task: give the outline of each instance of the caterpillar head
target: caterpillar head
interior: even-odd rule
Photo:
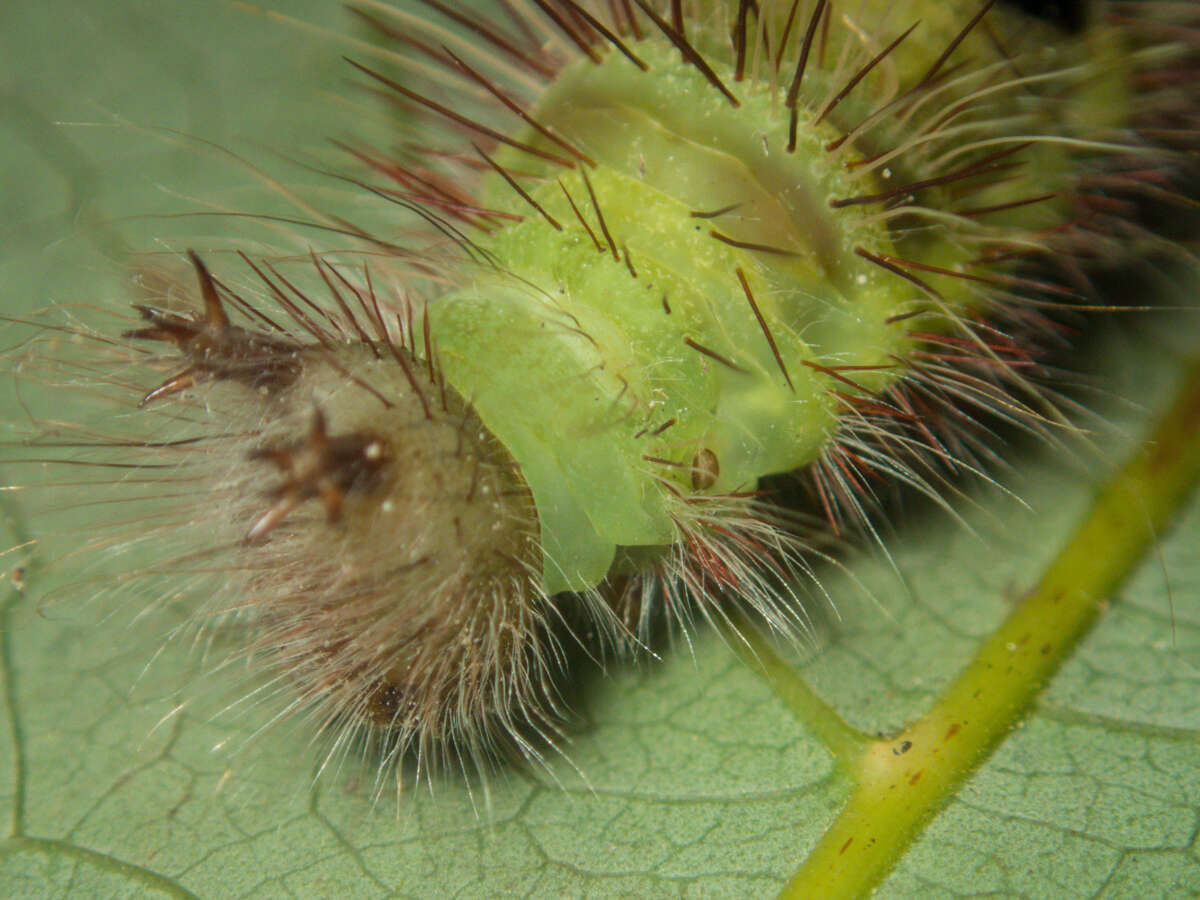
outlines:
[[[394,317],[387,325],[369,292],[344,281],[340,314],[314,318],[294,306],[291,332],[269,326],[262,316],[243,326],[232,324],[216,281],[198,256],[191,254],[204,307],[190,311],[137,306],[149,326],[128,333],[140,345],[155,341],[166,350],[156,362],[173,374],[143,396],[142,408],[191,423],[170,406],[186,388],[185,408],[204,407],[203,453],[185,454],[176,477],[199,486],[188,524],[198,546],[209,545],[228,574],[216,600],[218,613],[233,614],[254,626],[249,652],[286,677],[291,709],[311,712],[318,730],[332,729],[346,741],[362,726],[386,733],[394,753],[415,748],[424,759],[467,740],[486,743],[496,730],[512,733],[542,716],[544,676],[553,650],[539,579],[540,555],[536,509],[517,466],[463,398],[444,382],[432,357],[422,360],[414,352],[411,317]],[[260,277],[273,288],[292,283],[276,270],[255,266]],[[315,261],[334,292],[335,269]],[[252,309],[242,298],[226,290],[229,306]]]

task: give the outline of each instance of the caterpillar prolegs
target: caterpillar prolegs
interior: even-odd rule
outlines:
[[[398,222],[385,232],[329,210],[346,244],[234,257],[203,246],[189,254],[190,286],[143,268],[139,323],[88,336],[96,350],[84,367],[120,366],[121,430],[80,448],[89,464],[133,469],[113,496],[139,500],[178,531],[149,569],[196,560],[202,607],[245,622],[250,657],[270,671],[287,707],[343,745],[363,731],[380,738],[387,757],[479,760],[507,742],[534,758],[562,715],[555,686],[571,643],[643,653],[656,626],[725,619],[727,601],[741,601],[766,628],[799,639],[806,629],[799,592],[814,553],[803,530],[758,487],[763,477],[796,472],[829,530],[870,526],[875,495],[894,483],[938,498],[959,474],[978,469],[984,416],[1036,430],[1053,427],[1058,414],[1033,385],[1038,367],[1026,338],[1047,324],[1045,307],[1084,303],[1085,264],[1153,240],[1136,225],[1136,200],[1159,191],[1195,125],[1195,87],[1183,77],[1195,67],[1195,13],[1186,5],[1156,5],[1159,21],[1105,5],[1070,35],[994,3],[861,2],[510,2],[475,11],[427,0],[418,14],[369,2],[353,10],[389,53],[349,64],[398,113],[403,147],[346,144],[348,179]]]

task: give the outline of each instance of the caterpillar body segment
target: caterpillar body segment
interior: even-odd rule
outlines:
[[[1057,50],[1039,48],[1018,62],[1002,50],[1018,26],[987,8],[916,24],[917,10],[864,8],[860,18],[908,24],[885,43],[819,3],[808,10],[811,35],[778,58],[769,57],[771,27],[780,35],[804,16],[797,4],[763,5],[757,30],[721,47],[747,12],[745,4],[717,5],[688,25],[702,63],[680,66],[679,32],[660,22],[658,38],[606,46],[563,67],[553,85],[532,103],[515,141],[487,155],[481,205],[524,218],[477,242],[494,264],[457,276],[469,284],[438,299],[430,313],[441,363],[520,462],[541,511],[546,592],[590,589],[603,582],[620,547],[671,546],[679,541],[679,497],[693,495],[693,461],[702,455],[716,464],[702,495],[753,491],[760,476],[811,467],[833,445],[849,405],[864,406],[917,375],[915,360],[934,333],[996,363],[994,372],[969,388],[979,405],[995,405],[997,383],[1020,373],[995,357],[1003,337],[979,335],[971,321],[1029,291],[996,256],[1043,254],[1067,239],[1057,234],[1078,190],[1078,156],[1061,145],[1112,138],[1132,62],[1097,76],[1086,54],[1114,55],[1120,37],[1109,29]],[[1103,114],[1063,121],[1050,131],[1045,105],[1029,100],[1034,89],[1068,95]],[[502,90],[457,56],[451,68],[500,96]],[[962,44],[986,55],[972,68],[957,58]],[[763,55],[758,77],[748,71],[747,46]],[[923,454],[944,453],[936,440],[920,437]],[[898,400],[888,399],[893,416],[915,418]],[[1015,79],[1011,71],[1033,60],[1030,74]],[[672,75],[647,84],[650,72]]]

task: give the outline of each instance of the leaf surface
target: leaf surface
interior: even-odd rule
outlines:
[[[5,588],[1,639],[0,798],[6,837],[0,847],[0,893],[6,896],[323,897],[771,897],[779,892],[832,825],[863,775],[857,764],[865,747],[883,746],[933,707],[1076,531],[1096,490],[1169,400],[1196,346],[1196,325],[1159,326],[1152,317],[1101,339],[1093,358],[1106,397],[1096,401],[1099,453],[1014,448],[1002,480],[1029,508],[998,491],[975,491],[960,506],[972,529],[925,508],[900,513],[887,540],[892,562],[865,551],[821,575],[829,600],[814,596],[815,646],[795,655],[752,657],[734,636],[701,631],[654,663],[587,672],[580,678],[571,740],[545,770],[504,769],[470,790],[454,778],[373,804],[371,772],[351,763],[313,783],[302,724],[256,733],[269,712],[252,704],[227,711],[227,684],[242,683],[244,672],[205,675],[201,650],[163,640],[169,623],[95,605],[58,603],[53,560],[31,574],[24,592]],[[879,897],[1189,897],[1200,891],[1200,506],[1194,502],[1038,691],[1029,712],[998,723],[1012,730],[961,785],[941,796],[932,820],[890,860]],[[126,2],[101,14],[43,4],[12,5],[0,14],[6,93],[0,151],[17,177],[3,179],[5,312],[64,302],[127,303],[98,250],[116,232],[90,218],[177,209],[181,200],[160,186],[190,184],[196,148],[139,131],[142,124],[175,128],[230,146],[249,136],[279,147],[307,86],[338,84],[335,48],[223,6],[193,20],[167,14],[158,4]],[[25,542],[24,498],[9,493],[2,508],[10,546]],[[19,423],[31,386],[3,393],[3,421]],[[295,15],[342,29],[339,13],[315,4]],[[239,195],[227,184],[196,196],[234,207]],[[1,481],[20,482],[10,462]]]

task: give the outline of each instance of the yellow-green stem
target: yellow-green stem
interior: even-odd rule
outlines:
[[[903,850],[1012,727],[1096,619],[1103,603],[1135,568],[1186,499],[1200,472],[1200,365],[1190,373],[1173,404],[1136,453],[1102,489],[1084,521],[1038,583],[1019,603],[1007,621],[985,642],[974,659],[925,716],[892,740],[869,743],[854,769],[857,787],[844,809],[784,889],[780,898],[848,898],[864,896],[885,877]]]

